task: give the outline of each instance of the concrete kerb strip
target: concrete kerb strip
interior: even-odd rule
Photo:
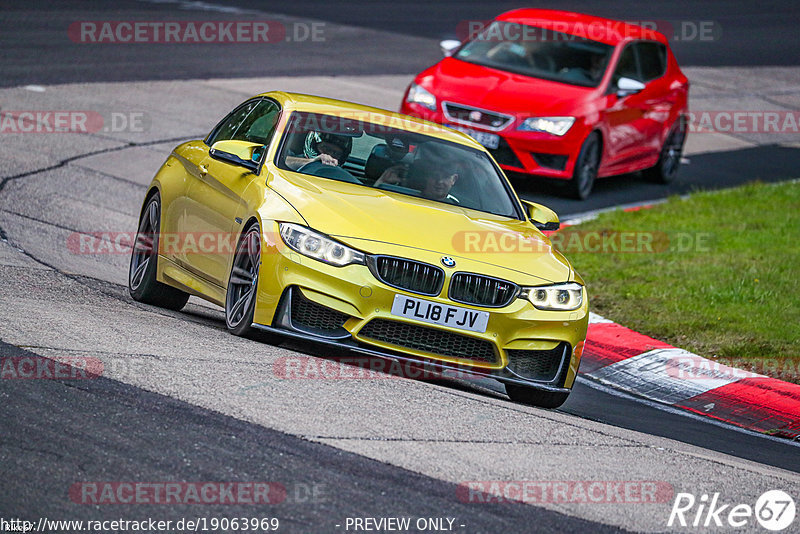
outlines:
[[[580,375],[610,387],[663,404],[675,407],[754,431],[795,440],[800,439],[800,385],[794,384],[724,365],[641,334],[592,313],[580,371]]]

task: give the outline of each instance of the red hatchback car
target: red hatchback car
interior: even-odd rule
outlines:
[[[521,8],[501,15],[463,42],[443,40],[442,47],[447,57],[419,74],[407,90],[400,111],[464,131],[488,148],[503,169],[519,173],[567,180],[572,195],[582,200],[589,197],[595,178],[641,171],[659,182],[670,182],[677,174],[686,135],[688,83],[662,34],[637,25],[570,12]]]

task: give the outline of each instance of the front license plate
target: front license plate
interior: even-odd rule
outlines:
[[[416,320],[438,325],[476,332],[485,333],[490,314],[486,312],[473,310],[455,306],[451,306],[399,294],[395,295],[391,311],[392,315]]]
[[[467,134],[485,147],[491,149],[497,149],[499,145],[499,135],[475,130],[456,125],[449,124],[448,127],[458,130]]]

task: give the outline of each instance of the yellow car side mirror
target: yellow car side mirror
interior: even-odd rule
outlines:
[[[228,163],[246,168],[253,172],[257,172],[259,167],[261,158],[266,150],[265,146],[260,144],[238,140],[222,140],[213,144],[209,151],[209,155],[213,158]]]
[[[545,231],[557,231],[560,227],[560,223],[557,214],[552,210],[543,205],[523,200],[521,201],[526,209],[528,217],[538,229]]]

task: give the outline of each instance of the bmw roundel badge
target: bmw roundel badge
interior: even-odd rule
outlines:
[[[441,263],[446,267],[451,268],[455,266],[456,265],[456,261],[452,258],[447,256],[445,256],[441,258]]]

